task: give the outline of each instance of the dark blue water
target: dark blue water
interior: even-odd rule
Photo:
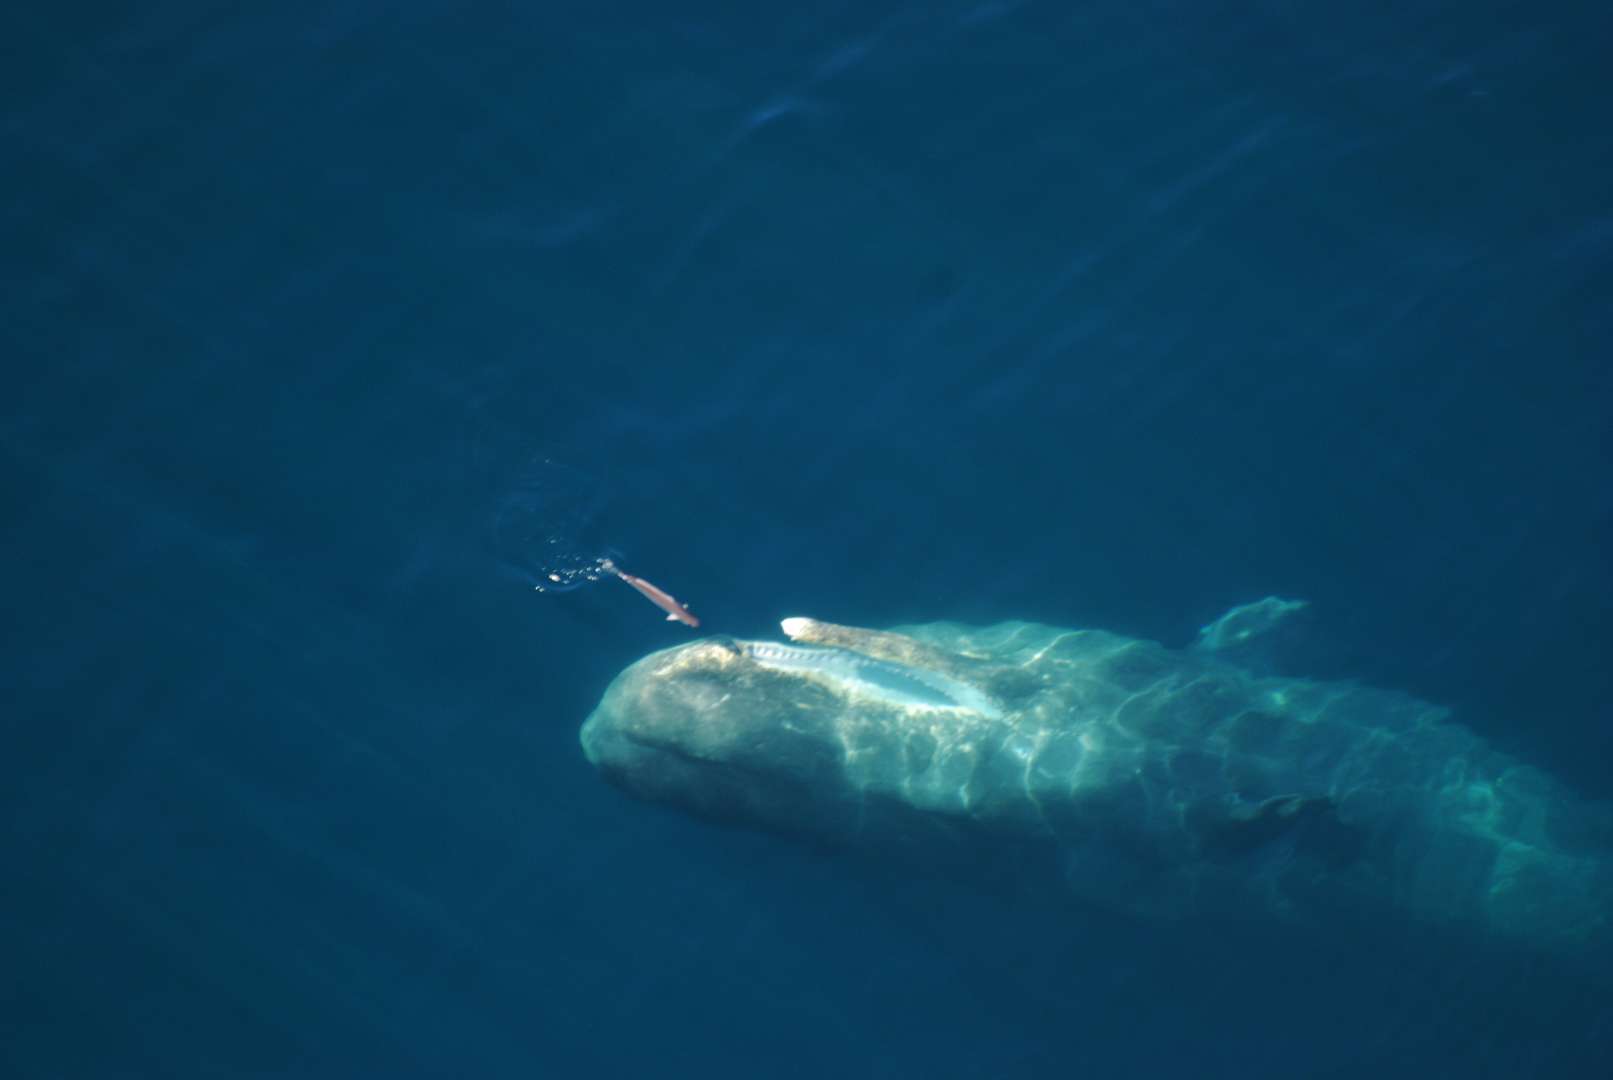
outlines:
[[[1098,626],[1178,644],[1228,606],[1273,593],[1310,599],[1325,643],[1315,673],[1392,687],[1455,706],[1459,720],[1596,797],[1613,797],[1613,365],[1613,129],[1606,124],[1611,18],[1594,3],[1022,3],[213,5],[158,2],[21,8],[4,17],[0,456],[4,508],[3,1070],[14,1076],[1042,1077],[1047,1076],[1601,1076],[1613,1041],[1613,1008],[1598,992],[1543,968],[1490,980],[1491,958],[1376,954],[1345,942],[1202,941],[862,867],[766,837],[714,830],[629,801],[599,782],[577,749],[576,728],[623,664],[688,636],[618,584],[538,594],[530,582],[607,550],[691,604],[712,631],[761,635],[792,613],[875,626],[928,618]]]

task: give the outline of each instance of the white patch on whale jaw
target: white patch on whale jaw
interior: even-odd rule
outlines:
[[[1003,715],[1001,706],[978,688],[948,675],[896,662],[878,659],[837,647],[751,642],[744,646],[745,652],[762,667],[809,676],[833,683],[844,693],[873,698],[910,710],[966,711],[997,720]]]

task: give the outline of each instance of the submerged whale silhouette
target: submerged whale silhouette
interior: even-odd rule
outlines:
[[[1561,951],[1608,950],[1613,925],[1613,812],[1578,798],[1542,772],[1501,754],[1447,718],[1446,710],[1391,691],[1255,673],[1249,651],[1300,604],[1269,600],[1232,611],[1186,652],[1095,630],[1068,630],[1016,621],[979,629],[946,622],[883,632],[796,618],[783,623],[792,644],[708,639],[657,652],[630,666],[613,681],[580,732],[584,752],[605,778],[634,795],[710,818],[948,868],[1003,867],[1033,884],[1115,910],[1172,920],[1226,915],[1318,923],[1337,917],[1404,919]],[[1238,665],[1217,654],[1220,640],[1237,643]]]

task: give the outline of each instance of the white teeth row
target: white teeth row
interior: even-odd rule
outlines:
[[[907,706],[934,709],[963,709],[992,717],[1001,716],[1001,707],[977,688],[941,673],[896,662],[875,659],[846,649],[809,645],[788,646],[767,642],[751,642],[745,646],[751,657],[766,666],[818,675],[856,686],[859,691]],[[784,620],[783,629],[792,637],[813,620],[793,618]]]

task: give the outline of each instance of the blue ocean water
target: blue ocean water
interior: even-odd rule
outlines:
[[[1613,798],[1613,444],[1613,133],[1606,124],[1608,9],[1569,3],[997,3],[300,5],[242,8],[163,1],[21,9],[5,16],[3,321],[10,389],[0,404],[7,580],[0,834],[6,846],[2,1071],[15,1076],[1360,1076],[1602,1076],[1613,1044],[1613,1003],[1556,971],[1339,941],[1202,940],[854,864],[766,836],[713,829],[622,798],[581,757],[576,730],[617,670],[690,634],[613,582],[533,590],[605,553],[687,600],[711,632],[766,636],[788,614],[873,626],[940,618],[1101,627],[1177,645],[1229,606],[1273,593],[1309,599],[1324,644],[1315,673],[1409,691],[1595,798]]]

